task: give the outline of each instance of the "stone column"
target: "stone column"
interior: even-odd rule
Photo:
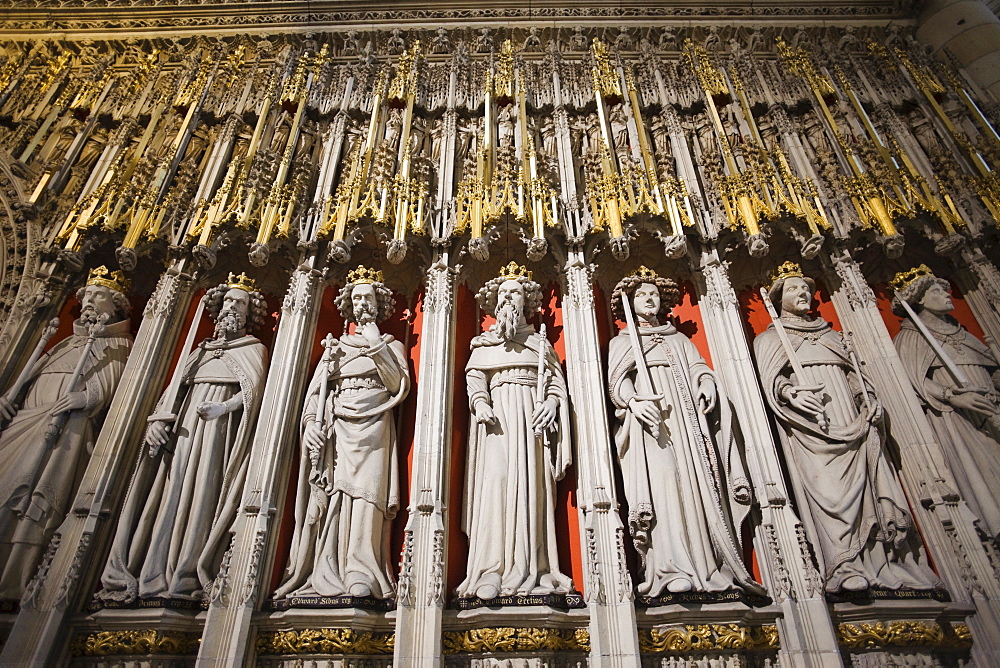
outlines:
[[[756,530],[754,541],[764,582],[769,594],[783,611],[776,621],[780,638],[780,655],[783,665],[840,667],[843,663],[825,597],[824,586],[812,558],[801,522],[789,505],[789,493],[785,485],[766,405],[759,386],[757,373],[744,332],[743,318],[726,268],[714,249],[702,253],[699,270],[695,275],[701,314],[715,369],[732,401],[745,442],[748,469],[760,508],[762,524]]]
[[[122,499],[138,446],[146,428],[146,420],[159,396],[192,294],[193,282],[187,272],[187,259],[182,259],[171,266],[162,276],[146,307],[143,320],[71,510],[51,541],[37,573],[23,596],[20,613],[0,656],[0,666],[48,666],[56,664],[68,645],[67,616],[80,609],[101,571],[104,552],[100,546],[115,528],[106,522]]]
[[[1000,287],[1000,272],[979,247],[968,247],[961,251],[961,261],[957,262],[959,269],[956,279],[978,323],[983,330],[987,343],[996,354],[1000,349]]]
[[[1000,20],[981,0],[930,0],[923,5],[915,38],[928,45],[934,52],[945,50],[952,55],[978,85],[1000,100]]]
[[[597,332],[590,266],[585,265],[582,251],[571,250],[563,270],[563,318],[566,341],[567,380],[573,409],[574,462],[577,473],[577,491],[581,530],[581,543],[585,572],[584,590],[590,616],[591,666],[633,666],[639,663],[639,647],[632,581],[627,569],[625,553],[626,533],[618,512],[611,438],[607,417],[607,389]]]
[[[975,519],[958,493],[919,401],[914,392],[876,305],[876,300],[858,265],[848,253],[825,259],[827,283],[844,331],[849,332],[890,420],[891,433],[901,453],[902,483],[922,531],[922,535],[948,591],[956,602],[974,604],[977,613],[968,619],[974,641],[973,656],[978,665],[1000,665],[1000,555],[991,543],[980,538],[973,524]]]
[[[276,510],[282,505],[290,460],[289,451],[294,446],[304,393],[310,378],[309,362],[322,294],[321,272],[316,268],[316,255],[306,256],[293,273],[281,308],[281,317],[271,358],[259,416],[253,438],[241,508],[234,524],[232,543],[224,556],[212,593],[197,661],[198,666],[234,666],[246,664],[253,655],[253,646],[250,641],[252,616],[257,608],[261,584],[275,549],[273,520]]]
[[[37,344],[47,322],[58,315],[70,292],[70,286],[63,280],[54,276],[45,276],[31,281],[30,285],[22,285],[5,327],[0,327],[3,332],[0,342],[0,392],[5,391],[12,385]]]
[[[412,481],[397,594],[397,611],[394,652],[394,666],[439,666],[443,664],[441,636],[445,596],[444,566],[446,562],[445,517],[448,494],[447,476],[452,442],[455,348],[455,269],[449,266],[449,256],[447,252],[439,255],[427,271],[423,307],[422,339],[419,363]]]

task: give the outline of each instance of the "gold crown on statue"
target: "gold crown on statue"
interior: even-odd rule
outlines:
[[[778,267],[776,271],[772,275],[771,282],[770,284],[772,288],[777,281],[794,277],[801,278],[805,277],[800,266],[796,263],[790,261],[786,261]]]
[[[122,271],[110,271],[106,266],[102,265],[90,271],[86,285],[96,285],[105,287],[114,290],[123,294],[127,294],[131,286],[131,281],[127,279]]]
[[[500,277],[506,280],[517,280],[521,278],[528,280],[532,280],[532,272],[525,267],[517,264],[513,259],[510,263],[502,268],[499,274]]]
[[[653,279],[658,278],[658,274],[654,271],[648,268],[644,265],[641,265],[631,276],[640,278],[641,279]]]
[[[894,278],[888,282],[894,292],[902,291],[919,278],[934,274],[924,263],[907,271],[897,273]]]
[[[254,279],[248,277],[245,272],[241,272],[238,276],[231,273],[229,273],[228,282],[228,287],[234,289],[239,289],[249,293],[256,291],[256,285]]]
[[[347,280],[347,284],[361,284],[384,283],[383,274],[382,270],[369,269],[360,264],[358,268],[348,273]]]

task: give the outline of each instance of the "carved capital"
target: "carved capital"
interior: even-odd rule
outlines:
[[[571,260],[564,268],[563,303],[564,307],[580,310],[592,310],[594,302],[592,280],[594,266]]]
[[[147,302],[144,312],[144,317],[162,317],[173,313],[176,308],[178,299],[182,292],[191,288],[194,283],[189,276],[170,271],[162,274],[153,293]]]
[[[431,265],[426,274],[425,287],[424,310],[430,313],[451,312],[454,290],[454,278],[459,268],[452,268],[440,261]]]
[[[727,263],[720,261],[716,256],[712,256],[703,263],[701,270],[705,280],[706,295],[710,303],[717,307],[736,306],[738,302],[736,294],[731,283],[727,268]]]
[[[288,315],[302,315],[312,302],[321,272],[307,267],[299,267],[293,273],[282,304],[282,313]]]
[[[876,301],[874,293],[864,278],[859,266],[846,252],[842,254],[831,256],[834,268],[841,282],[841,288],[847,297],[852,308],[859,309],[875,305]]]

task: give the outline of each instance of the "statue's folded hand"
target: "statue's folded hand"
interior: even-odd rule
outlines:
[[[715,382],[710,378],[705,378],[698,387],[698,403],[701,411],[706,414],[711,412],[715,408],[717,400],[717,390]]]
[[[0,398],[0,419],[7,421],[12,420],[17,411],[13,404],[5,395]]]
[[[318,456],[324,444],[324,436],[322,427],[315,421],[307,422],[304,432],[303,437],[307,448],[314,456]]]
[[[550,398],[535,407],[532,417],[532,428],[536,435],[539,435],[550,428],[554,423],[557,412],[558,405],[555,399]]]
[[[825,410],[821,397],[818,393],[824,388],[821,386],[795,386],[789,385],[782,392],[782,398],[791,406],[801,412],[813,416],[819,416],[823,414]]]
[[[146,430],[145,441],[150,447],[150,456],[156,456],[162,446],[166,444],[169,436],[168,422],[158,420],[150,422]]]
[[[475,407],[475,416],[477,423],[484,424],[482,423],[495,424],[496,422],[496,416],[491,406],[484,401],[479,401]]]
[[[655,401],[642,400],[633,398],[629,403],[629,407],[637,418],[648,427],[658,427],[661,419],[660,409]]]
[[[197,406],[196,411],[201,418],[205,420],[216,420],[227,412],[227,407],[225,403],[219,402],[202,402]]]
[[[995,407],[988,397],[983,394],[983,390],[978,388],[955,388],[952,392],[951,396],[947,398],[948,403],[954,407],[967,410],[987,416],[992,416],[997,412]]]
[[[874,424],[881,419],[883,412],[881,405],[878,401],[871,400],[865,416],[866,421]]]
[[[69,392],[58,399],[49,414],[54,416],[64,412],[81,409],[86,406],[87,396],[85,392]]]

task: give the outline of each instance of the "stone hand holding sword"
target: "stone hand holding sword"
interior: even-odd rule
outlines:
[[[784,397],[792,407],[804,414],[813,416],[821,428],[825,431],[829,428],[829,423],[820,393],[826,388],[822,382],[814,385],[791,385],[784,392]],[[790,366],[797,379],[802,380],[805,376],[801,363],[792,344],[770,297],[766,288],[761,287],[760,292],[761,296],[782,346],[788,358]],[[803,294],[806,301],[811,301],[811,295]],[[867,392],[865,396],[867,402]]]

